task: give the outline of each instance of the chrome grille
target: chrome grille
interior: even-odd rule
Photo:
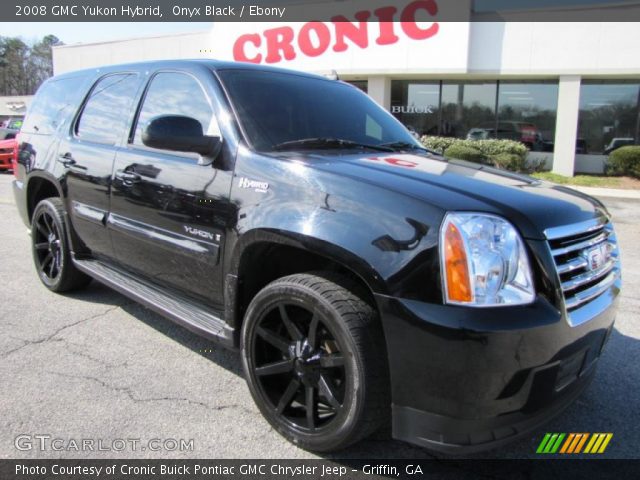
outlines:
[[[567,226],[549,229],[545,233],[555,262],[566,307],[569,314],[582,306],[604,294],[608,289],[614,285],[620,276],[619,261],[619,251],[613,226],[604,219],[600,219]]]

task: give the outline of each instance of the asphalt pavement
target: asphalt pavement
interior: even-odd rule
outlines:
[[[84,291],[66,295],[52,294],[40,284],[32,264],[27,230],[19,218],[10,190],[12,175],[4,173],[0,175],[0,458],[316,458],[314,454],[301,450],[281,438],[260,415],[252,400],[242,375],[239,356],[200,338],[95,281]],[[600,363],[596,378],[585,394],[559,417],[517,443],[475,457],[480,458],[534,458],[536,448],[546,432],[613,432],[613,437],[604,458],[638,458],[640,410],[640,200],[602,198],[614,216],[622,252],[624,287],[615,329]],[[384,459],[399,458],[432,458],[428,451],[391,440],[382,433],[334,456],[338,458]],[[95,450],[78,451],[73,446],[83,440],[94,440]]]

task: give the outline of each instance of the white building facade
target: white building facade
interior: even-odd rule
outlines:
[[[566,175],[577,173],[602,173],[608,151],[620,145],[638,143],[640,127],[640,23],[602,22],[447,22],[445,10],[432,8],[436,1],[412,2],[400,10],[390,2],[366,9],[343,12],[345,21],[292,23],[217,23],[207,32],[58,47],[54,49],[54,73],[102,65],[145,60],[180,58],[209,58],[250,62],[325,74],[335,71],[341,79],[352,82],[364,90],[405,124],[420,134],[450,136],[473,139],[488,138],[507,138],[526,142],[535,158],[544,159],[555,172]]]

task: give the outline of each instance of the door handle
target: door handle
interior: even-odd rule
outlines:
[[[67,152],[68,153],[60,154],[58,157],[57,161],[63,165],[63,166],[68,168],[74,165],[77,163],[73,157],[71,153]]]
[[[131,185],[140,181],[141,180],[141,176],[135,173],[119,170],[115,172],[115,177],[122,181],[126,185]]]

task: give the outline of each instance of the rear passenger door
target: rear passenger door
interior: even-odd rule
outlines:
[[[111,207],[109,223],[115,252],[120,265],[161,286],[176,290],[210,304],[223,304],[220,259],[227,225],[233,213],[228,200],[232,177],[232,171],[217,168],[212,159],[201,158],[198,154],[162,150],[146,147],[142,141],[142,132],[150,120],[161,115],[183,115],[199,120],[205,134],[221,136],[215,113],[215,98],[206,79],[185,71],[160,71],[152,74],[143,97],[127,144],[118,152],[114,168]]]
[[[101,77],[94,83],[70,129],[70,135],[62,140],[58,149],[56,161],[64,172],[67,194],[67,211],[75,231],[94,256],[112,258],[113,250],[109,235],[106,229],[106,218],[109,210],[111,177],[116,151],[126,136],[127,128],[133,116],[134,102],[138,91],[142,86],[142,78],[138,73],[132,72],[110,74]]]

